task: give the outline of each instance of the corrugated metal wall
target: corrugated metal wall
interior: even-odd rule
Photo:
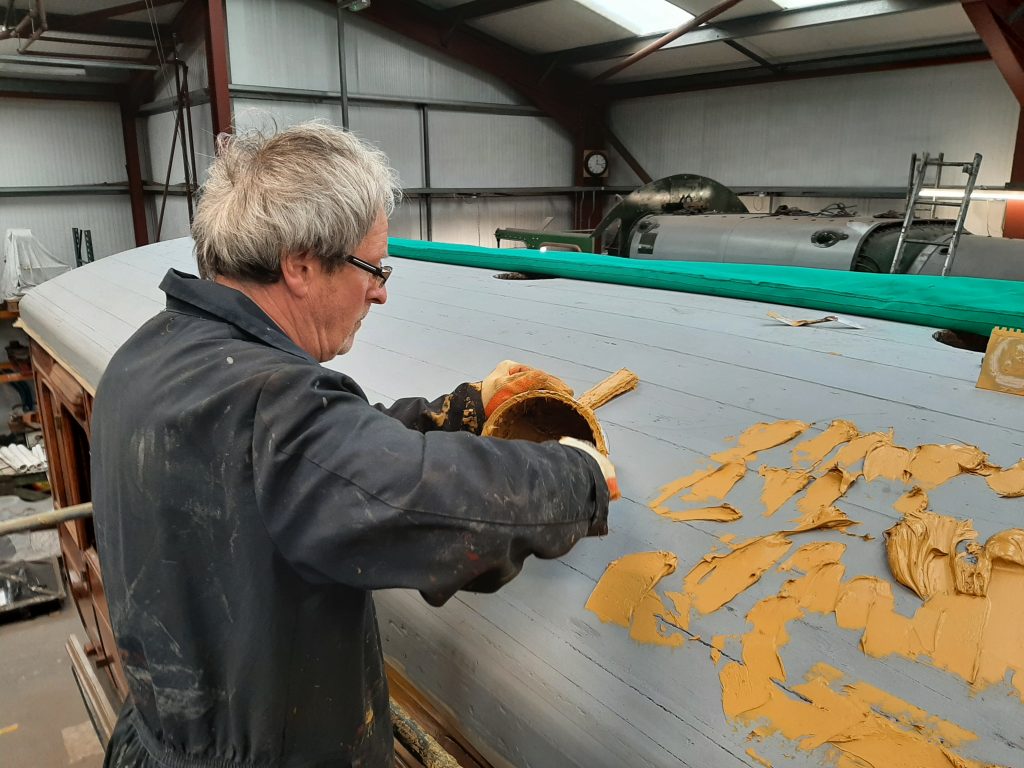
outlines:
[[[572,181],[572,142],[551,118],[430,111],[429,120],[430,149],[433,187],[534,187],[571,185]]]
[[[729,88],[622,101],[612,106],[610,119],[614,131],[653,177],[686,172],[709,176],[728,186],[893,187],[906,185],[913,152],[945,153],[948,160],[971,160],[976,151],[984,154],[979,184],[1000,185],[1008,181],[1020,108],[993,62],[980,62]],[[973,204],[967,227],[978,232],[994,231],[992,221],[998,219],[1001,234],[1001,204]],[[616,156],[610,182],[636,184],[636,178]],[[861,201],[861,209],[903,207],[898,200]],[[790,202],[809,209],[815,203],[798,198]]]
[[[173,110],[140,117],[137,122],[142,175],[145,183],[161,187],[165,184],[178,185],[185,183],[182,153],[188,149],[188,126],[175,137],[177,113]],[[157,219],[150,214],[154,207],[159,211],[161,192],[149,190],[146,195],[148,226],[151,243],[183,236],[189,233],[186,200],[181,194],[169,194],[163,226],[158,233]],[[195,161],[199,185],[205,180],[207,170],[215,155],[210,104],[201,104],[191,107],[192,135],[195,146]],[[167,93],[160,91],[156,96],[167,98]],[[169,93],[173,96],[173,80]]]
[[[567,198],[527,197],[508,199],[482,197],[476,198],[441,199],[433,202],[433,230],[434,240],[442,242],[465,243],[495,248],[494,230],[499,227],[541,228],[548,217],[554,218],[548,228],[554,230],[567,226],[558,222],[568,222],[571,216],[571,205]]]
[[[655,177],[682,172],[706,174],[726,185],[889,186],[906,185],[911,153],[918,151],[945,152],[947,158],[970,160],[976,151],[984,154],[980,184],[1003,184],[1008,178],[1020,107],[991,61],[729,88],[624,101],[611,107],[612,128],[645,168]],[[618,163],[613,182],[632,183],[636,179]]]
[[[79,195],[9,198],[0,199],[0,235],[10,228],[25,228],[30,230],[54,256],[68,264],[75,264],[72,228],[91,230],[95,258],[101,258],[135,247],[130,202],[127,194],[119,195]]]
[[[490,188],[568,186],[572,184],[572,148],[568,136],[547,117],[454,110],[432,104],[438,100],[483,105],[520,105],[524,100],[502,82],[391,33],[351,13],[345,13],[344,43],[347,91],[354,102],[349,107],[350,128],[386,152],[407,190],[428,187],[423,146],[423,107],[426,103],[431,188]],[[337,17],[335,9],[319,0],[227,0],[232,85],[334,92],[340,90]],[[491,245],[495,227],[515,225],[528,210],[556,216],[551,228],[569,227],[570,204],[559,198],[503,198],[472,202],[436,199],[431,206],[434,240]],[[341,125],[341,105],[321,95],[316,102],[285,101],[264,93],[260,98],[239,95],[232,99],[237,126],[273,129],[316,117]],[[392,231],[399,236],[426,237],[426,203],[409,199],[392,219]],[[359,96],[385,97],[408,102],[383,105],[360,103]]]
[[[160,232],[159,241],[164,241],[186,236],[190,234],[190,223],[188,218],[187,203],[185,197],[178,195],[168,196],[165,203],[159,194],[151,194],[146,197],[146,208],[147,224],[151,242],[157,242],[157,232]],[[161,208],[163,211],[161,220]]]
[[[425,186],[423,149],[421,137],[421,111],[413,106],[351,106],[349,111],[350,129],[377,146],[389,156],[392,166],[398,171],[403,188],[419,188]],[[440,186],[435,174],[432,185]],[[443,161],[431,159],[434,164],[443,165]]]
[[[119,107],[115,104],[90,102],[36,100],[32,99],[4,99],[0,114],[0,134],[4,141],[2,186],[56,186],[125,181],[123,142]]]
[[[322,0],[228,0],[226,7],[229,39],[230,75],[232,84],[335,91],[339,89],[339,71],[336,10]]]
[[[348,14],[345,33],[346,63],[349,90],[354,93],[400,96],[502,104],[525,104],[525,100],[515,91],[500,81],[457,61],[440,56],[433,51],[359,18],[358,14]]]
[[[140,162],[144,179],[163,185],[166,178],[172,143],[174,147],[174,157],[170,164],[170,184],[184,183],[184,172],[182,161],[183,144],[187,149],[187,129],[184,143],[181,134],[174,140],[176,112],[164,112],[139,119]],[[196,165],[200,181],[205,178],[205,172],[215,154],[209,103],[192,107],[192,130],[195,143]]]
[[[122,184],[126,182],[125,161],[119,106],[107,103],[5,98],[0,109],[0,135],[4,140],[3,164],[0,179],[1,187],[55,187],[81,185]],[[99,258],[134,246],[129,195],[76,195],[5,197],[0,200],[0,236],[9,228],[28,228],[58,258],[74,264],[71,227],[91,230],[95,256]]]

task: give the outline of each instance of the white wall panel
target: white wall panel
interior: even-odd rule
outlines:
[[[54,256],[68,264],[74,264],[73,227],[91,230],[95,258],[100,258],[135,247],[130,201],[128,195],[120,195],[27,197],[23,198],[6,198],[0,201],[0,236],[10,228],[25,228],[30,230]]]
[[[268,133],[302,122],[319,119],[338,126],[342,125],[341,106],[336,103],[314,103],[233,98],[232,103],[234,122],[238,130],[255,129]]]
[[[970,160],[977,151],[984,156],[979,184],[1002,184],[1008,179],[1020,109],[993,63],[981,62],[711,90],[623,101],[612,106],[611,121],[613,129],[648,172],[656,178],[676,173],[701,173],[728,185],[898,186],[906,184],[910,156],[914,151],[945,152],[947,159]],[[620,163],[610,183],[635,183],[635,177]]]
[[[406,199],[398,205],[389,220],[389,236],[394,237],[413,239],[423,239],[425,235],[422,201],[418,199]]]
[[[163,218],[159,238],[157,236],[157,226],[160,219],[160,214],[162,197],[158,194],[147,194],[146,199],[146,210],[149,233],[151,242],[165,241],[190,235],[191,231],[188,217],[187,202],[184,196],[176,195],[168,196],[163,211]]]
[[[327,3],[322,0],[228,0],[227,15],[231,83],[238,84],[321,90],[339,90],[337,31],[336,11],[333,3]]]
[[[518,93],[498,79],[362,19],[356,14],[347,14],[345,32],[346,66],[349,92],[358,94],[400,96],[506,104],[526,103]]]
[[[434,111],[429,112],[431,180],[433,187],[516,187],[563,186],[572,184],[572,142],[551,118]]]
[[[122,126],[118,104],[108,103],[4,98],[0,104],[0,135],[3,141],[3,163],[0,172],[0,186],[57,186],[126,181]]]
[[[184,183],[184,174],[181,155],[183,143],[181,134],[174,142],[176,112],[165,112],[148,116],[140,120],[138,134],[140,141],[140,161],[144,177],[150,181],[161,184],[165,181],[169,156],[172,144],[174,144],[174,158],[171,164],[170,184]],[[195,143],[196,167],[200,184],[205,179],[206,171],[215,155],[214,142],[211,126],[210,104],[192,107],[192,132]]]
[[[385,107],[349,106],[350,129],[378,147],[388,155],[391,165],[398,171],[402,187],[413,188],[424,186],[420,111],[414,107]]]
[[[508,198],[481,197],[477,198],[439,199],[433,201],[433,241],[495,247],[494,231],[500,227],[540,228],[548,216],[555,217],[547,228],[554,231],[570,227],[571,205],[567,197],[530,197]]]

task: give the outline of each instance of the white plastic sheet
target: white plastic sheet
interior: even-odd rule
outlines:
[[[7,229],[4,242],[3,266],[0,272],[0,298],[5,300],[23,295],[27,290],[69,270],[70,266],[53,256],[28,229]]]

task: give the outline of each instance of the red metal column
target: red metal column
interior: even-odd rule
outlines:
[[[120,105],[126,166],[136,247],[149,244],[149,237],[145,206],[145,201],[141,171],[136,123],[137,114],[135,104],[123,100]]]
[[[962,4],[966,13],[991,54],[993,59],[1020,105],[1024,110],[1024,41],[1010,22],[1008,14],[1014,12],[1017,4],[996,0],[965,0]],[[1008,201],[1004,216],[1003,235],[1009,238],[1024,238],[1024,201]],[[1024,114],[1021,115],[1018,125],[1014,157],[1010,177],[1010,183],[1024,183]]]
[[[1007,201],[1004,217],[1003,230],[1003,236],[1009,238],[1024,239],[1024,201]],[[1019,120],[1014,155],[1010,177],[1011,184],[1024,184],[1024,106],[1022,108]]]
[[[213,131],[215,135],[232,132],[231,103],[229,89],[229,70],[228,45],[225,0],[208,0],[206,19],[206,45]]]
[[[1024,105],[1024,43],[1007,21],[1003,19],[989,3],[979,0],[962,2],[964,9],[989,51],[994,61],[1020,104]]]

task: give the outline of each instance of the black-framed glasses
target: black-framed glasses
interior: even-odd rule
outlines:
[[[392,273],[393,269],[391,266],[376,266],[349,254],[345,257],[345,261],[373,275],[376,279],[379,287],[383,287]]]

